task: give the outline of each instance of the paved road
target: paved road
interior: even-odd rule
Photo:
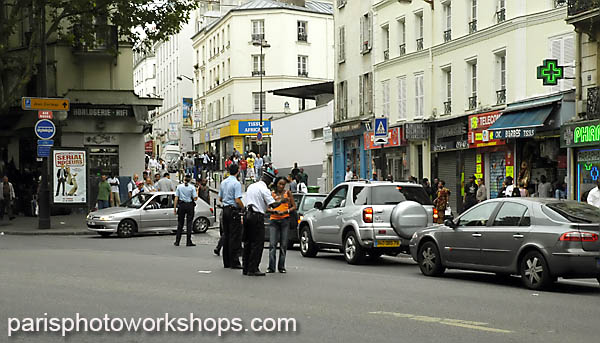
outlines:
[[[314,259],[302,258],[297,250],[288,255],[288,275],[276,274],[261,278],[243,277],[239,272],[222,268],[219,258],[212,255],[214,238],[197,236],[198,247],[172,247],[173,235],[151,236],[126,239],[103,239],[91,236],[54,237],[26,236],[0,236],[0,342],[52,342],[64,340],[55,334],[21,334],[8,338],[8,318],[73,316],[102,317],[106,313],[113,317],[162,317],[166,311],[172,316],[188,316],[191,311],[198,317],[241,317],[248,323],[252,317],[295,317],[298,325],[297,333],[231,333],[219,338],[213,333],[95,334],[71,334],[69,342],[405,342],[588,342],[597,341],[600,312],[600,287],[593,281],[561,281],[552,292],[533,292],[522,288],[518,279],[501,281],[494,276],[480,273],[450,272],[441,278],[424,278],[409,258],[388,258],[367,266],[349,266],[338,254],[325,253]],[[262,267],[266,262],[266,250]]]

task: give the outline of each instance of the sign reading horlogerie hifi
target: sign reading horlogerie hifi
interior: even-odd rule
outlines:
[[[469,147],[472,148],[501,145],[505,144],[505,141],[496,137],[494,132],[488,130],[501,115],[500,111],[494,111],[492,112],[482,113],[469,116],[469,126],[468,137]]]

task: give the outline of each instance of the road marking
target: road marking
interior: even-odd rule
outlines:
[[[375,312],[369,312],[369,314],[389,316],[431,323],[438,323],[440,324],[470,329],[490,332],[501,333],[513,333],[513,331],[488,327],[487,328],[488,323],[446,318],[431,317],[427,316],[389,312],[377,311]]]

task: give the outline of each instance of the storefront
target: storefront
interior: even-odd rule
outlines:
[[[413,176],[421,180],[423,177],[425,169],[423,163],[425,153],[429,154],[428,148],[424,153],[424,146],[428,145],[430,127],[427,123],[419,122],[413,123],[405,123],[403,127],[404,131],[404,137],[407,143],[408,166],[409,172],[409,176]],[[427,158],[428,162],[429,158]]]
[[[408,157],[406,143],[403,139],[403,128],[399,127],[395,127],[388,130],[388,143],[382,146],[374,144],[374,132],[370,131],[364,133],[365,150],[372,163],[368,172],[372,175],[375,173],[379,180],[383,180],[389,175],[395,180],[407,180],[409,176],[409,170]]]
[[[537,186],[540,182],[542,175],[553,185],[553,189],[564,187],[568,179],[567,156],[567,150],[560,147],[560,126],[574,116],[575,109],[572,92],[526,100],[517,103],[509,104],[502,114],[489,128],[491,138],[505,140],[510,147],[514,147],[515,164],[513,168],[507,168],[506,176],[511,175],[515,182],[526,187],[531,195],[537,193]],[[510,175],[509,170],[514,173]]]
[[[364,146],[364,141],[365,125],[360,121],[354,122],[332,127],[334,146],[334,186],[344,181],[347,166],[360,178],[366,179],[372,177],[368,174],[369,168],[369,164]]]
[[[586,201],[588,192],[596,186],[600,173],[600,120],[592,120],[566,124],[561,129],[561,148],[568,149],[569,156],[572,156],[570,174],[574,176],[572,181],[573,187],[569,198],[581,201]]]

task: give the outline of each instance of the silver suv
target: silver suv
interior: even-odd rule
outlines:
[[[305,213],[299,225],[299,233],[301,252],[304,257],[314,257],[320,249],[329,248],[339,249],[344,255],[347,262],[351,264],[361,264],[366,256],[375,259],[383,255],[396,255],[400,253],[409,253],[409,242],[414,232],[433,224],[434,209],[431,201],[423,187],[416,184],[400,182],[354,181],[342,183],[332,190],[322,203],[317,201],[313,209]]]

